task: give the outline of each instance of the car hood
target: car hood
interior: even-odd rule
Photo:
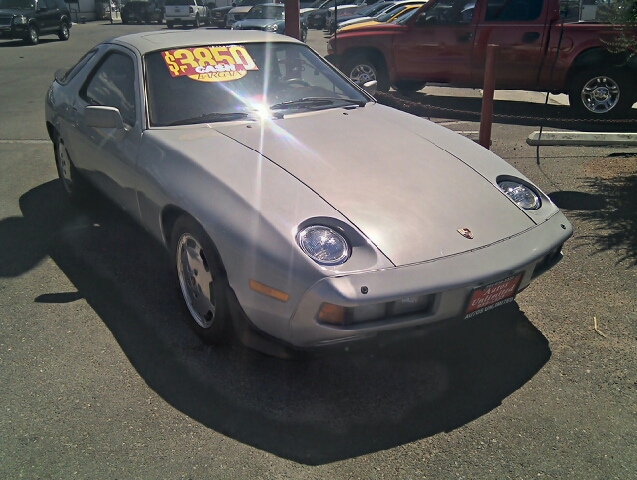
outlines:
[[[0,16],[18,16],[22,15],[27,16],[32,13],[34,13],[30,10],[12,9],[0,9]]]
[[[216,130],[266,157],[306,185],[354,224],[396,265],[413,264],[484,247],[531,228],[536,224],[495,186],[469,165],[436,145],[436,136],[452,136],[455,142],[472,142],[415,116],[410,122],[419,122],[413,129],[391,120],[393,114],[383,115],[385,107],[370,103],[367,107],[350,110],[338,109],[289,116],[284,119],[264,122],[260,128],[246,128],[245,124],[210,125]],[[490,162],[502,162],[502,173],[511,173],[507,163],[488,153]],[[474,239],[466,239],[457,229],[471,229]],[[474,145],[472,151],[480,149]]]

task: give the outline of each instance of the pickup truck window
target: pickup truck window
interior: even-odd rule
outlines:
[[[490,21],[497,22],[528,21],[537,20],[542,11],[543,4],[543,0],[490,0],[487,5],[487,9],[485,19],[488,23]]]
[[[475,3],[470,0],[439,0],[430,8],[426,11],[425,24],[452,25],[467,24],[472,22]],[[419,25],[422,21],[419,17]]]

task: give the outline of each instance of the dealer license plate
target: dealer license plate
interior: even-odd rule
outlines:
[[[470,318],[477,315],[510,302],[513,300],[523,275],[522,273],[515,276],[512,276],[505,279],[476,289],[472,292],[466,312],[465,319]]]

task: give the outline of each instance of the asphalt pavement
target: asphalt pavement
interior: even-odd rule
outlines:
[[[68,43],[44,36],[39,46],[28,47],[17,41],[0,40],[0,106],[0,336],[0,478],[36,478],[343,479],[529,479],[534,478],[637,479],[637,159],[636,147],[530,147],[525,139],[542,124],[550,128],[634,131],[634,122],[602,127],[569,118],[568,108],[556,100],[546,109],[536,94],[511,93],[496,100],[491,149],[521,171],[549,194],[574,225],[574,236],[564,246],[565,259],[518,296],[515,302],[446,330],[428,331],[408,342],[296,362],[273,359],[235,345],[220,350],[204,346],[186,325],[164,251],[141,229],[108,202],[96,196],[92,204],[76,208],[65,201],[56,177],[52,148],[44,124],[44,96],[57,68],[69,66],[98,41],[127,32],[167,28],[94,22],[73,26]],[[394,100],[409,109],[420,104],[421,115],[472,139],[478,134],[479,92],[429,87],[411,97]],[[310,46],[325,54],[323,32],[310,31]]]

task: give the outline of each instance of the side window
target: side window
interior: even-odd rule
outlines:
[[[93,105],[108,106],[118,108],[124,122],[132,126],[136,121],[135,92],[135,71],[133,59],[123,54],[112,53],[96,68],[83,90],[85,100]]]
[[[65,85],[73,79],[77,74],[89,61],[98,50],[94,49],[85,54],[78,62],[78,63],[66,72],[63,77],[58,80],[60,84]]]
[[[542,11],[543,4],[543,0],[489,0],[485,20],[488,21],[498,22],[515,21],[530,21],[538,19]]]
[[[426,17],[424,22],[427,24],[436,24],[449,25],[466,24],[471,23],[474,11],[475,0],[439,0],[434,4],[432,8],[427,9],[425,13]]]

